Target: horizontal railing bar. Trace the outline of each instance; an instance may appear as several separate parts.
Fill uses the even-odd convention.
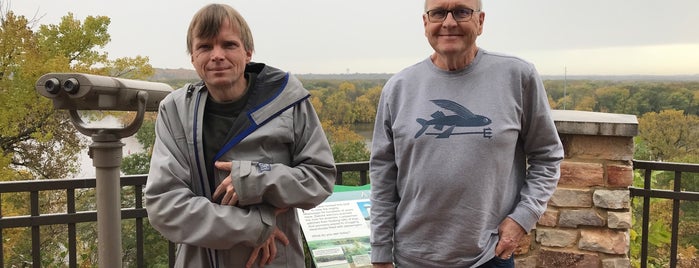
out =
[[[369,163],[368,161],[365,161],[361,162],[352,162],[340,163],[336,164],[337,172],[339,173],[343,172],[360,171],[368,171],[369,169]]]
[[[50,214],[35,216],[22,216],[4,217],[0,218],[0,225],[2,229],[7,228],[12,228],[51,225],[66,224],[72,223],[97,222],[97,211],[83,211],[85,212],[80,212],[68,214]],[[121,208],[121,216],[122,220],[127,219],[144,218],[148,216],[145,208]]]
[[[66,179],[44,180],[16,181],[10,181],[0,182],[0,193],[26,192],[56,190],[61,190],[85,188],[96,188],[96,178],[82,178],[80,179]],[[134,176],[124,176],[120,178],[120,186],[131,186],[144,185],[146,181],[147,175],[136,175]]]
[[[682,163],[666,162],[662,162],[639,160],[633,160],[633,169],[650,169],[656,171],[669,171],[695,173],[699,173],[699,164]]]
[[[96,188],[96,178],[74,178],[72,179],[38,180],[22,181],[10,181],[0,182],[0,193],[28,192],[37,191],[60,190],[87,188]],[[367,160],[362,162],[356,162],[338,163],[336,166],[338,172],[365,171],[369,171],[369,163]],[[145,185],[147,178],[147,174],[142,174],[140,175],[130,175],[120,177],[120,186],[128,186]]]
[[[631,187],[630,190],[631,197],[642,197],[659,198],[679,200],[688,201],[699,201],[699,192],[691,192],[685,191],[679,192],[667,190],[651,190]]]

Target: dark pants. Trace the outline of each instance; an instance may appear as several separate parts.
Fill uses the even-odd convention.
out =
[[[513,268],[515,267],[514,262],[514,256],[512,256],[508,259],[502,259],[496,256],[492,259],[486,263],[478,267],[481,268]]]

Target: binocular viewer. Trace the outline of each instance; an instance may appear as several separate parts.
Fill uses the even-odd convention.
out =
[[[145,111],[157,111],[159,103],[163,98],[173,90],[170,86],[164,83],[135,80],[79,73],[49,73],[40,77],[36,83],[36,89],[39,94],[53,100],[54,109],[77,110],[103,110],[126,111],[139,111],[139,94],[146,98],[145,105]]]
[[[79,73],[48,73],[38,79],[35,86],[37,93],[53,100],[54,109],[69,110],[71,120],[78,131],[94,138],[111,140],[112,139],[130,136],[137,132],[143,122],[145,111],[157,111],[161,100],[174,90],[168,85],[164,83],[126,79]],[[127,111],[136,111],[136,117],[130,124],[122,128],[92,128],[81,119],[78,110]]]

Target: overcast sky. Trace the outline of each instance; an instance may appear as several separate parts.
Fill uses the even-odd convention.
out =
[[[476,43],[483,49],[518,56],[535,64],[540,73],[547,75],[582,75],[617,75],[640,74],[665,75],[699,74],[699,0],[652,1],[648,0],[623,1],[617,0],[483,0],[485,14],[484,32]],[[429,56],[432,51],[425,38],[422,24],[423,0],[228,0],[222,2],[232,5],[246,18],[253,32],[256,50],[252,61],[263,62],[298,74],[313,73],[394,73]],[[28,18],[40,18],[38,24],[56,24],[70,11],[81,21],[87,16],[105,15],[111,18],[109,30],[112,40],[105,49],[111,59],[120,57],[147,56],[154,68],[193,68],[186,52],[185,37],[190,19],[197,10],[212,1],[130,0],[0,0],[3,10],[9,9]]]

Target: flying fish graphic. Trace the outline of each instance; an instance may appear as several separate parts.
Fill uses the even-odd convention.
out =
[[[435,104],[440,107],[448,110],[454,113],[454,115],[447,115],[441,111],[436,111],[431,115],[432,119],[430,120],[419,118],[415,120],[423,127],[416,133],[415,138],[417,138],[424,134],[427,135],[433,135],[437,138],[448,138],[452,135],[460,135],[479,134],[486,138],[492,138],[492,129],[484,127],[482,131],[470,132],[454,132],[455,127],[476,127],[485,126],[491,124],[492,120],[484,116],[475,114],[465,107],[455,102],[448,100],[430,100]],[[432,125],[435,129],[442,132],[425,133]]]

